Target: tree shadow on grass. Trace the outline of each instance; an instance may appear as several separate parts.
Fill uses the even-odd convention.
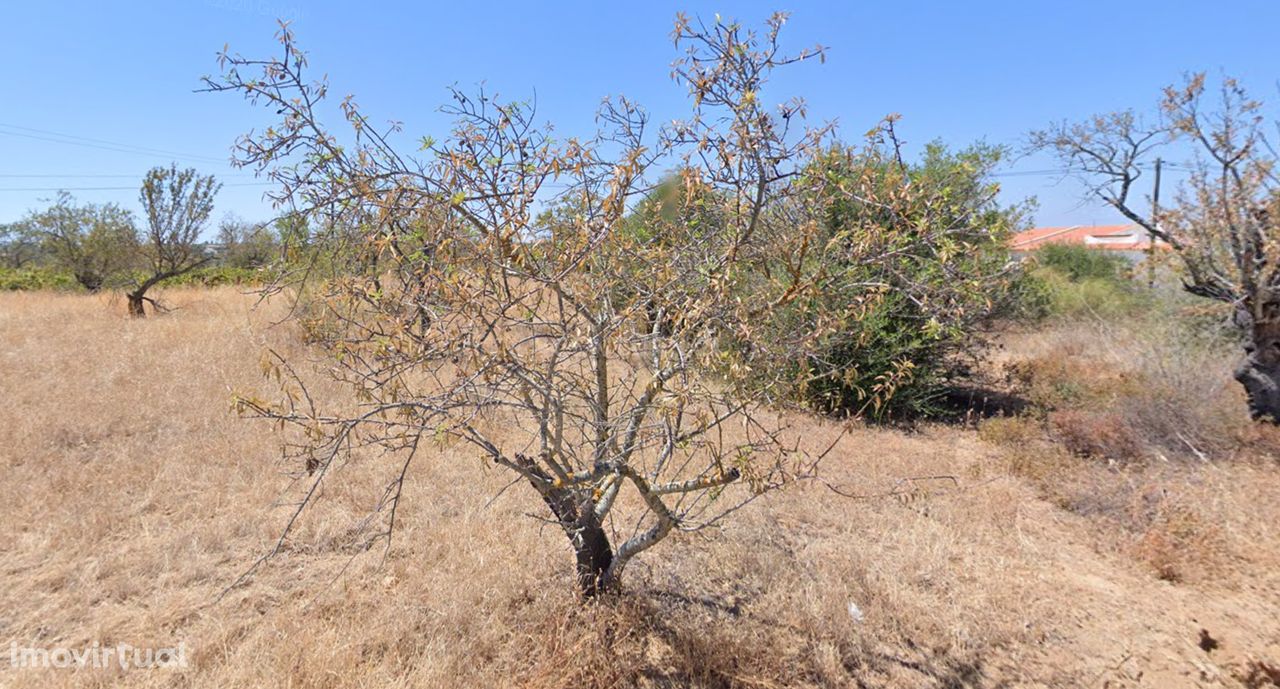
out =
[[[1033,405],[1029,400],[1015,392],[978,384],[963,384],[950,387],[938,401],[938,413],[933,420],[944,423],[958,425],[972,425],[983,419],[997,417],[1017,416],[1025,413],[1031,409]]]
[[[738,597],[691,596],[674,590],[649,589],[626,596],[630,619],[642,625],[652,650],[638,669],[649,687],[700,687],[719,689],[759,686],[822,686],[834,682],[841,686],[882,686],[886,678],[923,688],[956,689],[988,685],[982,662],[933,655],[919,648],[890,648],[870,638],[822,638],[821,632],[751,614],[749,601]],[[836,656],[820,672],[815,657],[820,645]],[[638,631],[633,628],[623,632],[629,636]]]

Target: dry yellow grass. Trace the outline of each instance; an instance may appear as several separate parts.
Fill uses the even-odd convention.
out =
[[[272,505],[286,485],[272,428],[234,416],[230,393],[259,386],[262,347],[303,348],[289,327],[270,328],[271,309],[251,311],[252,298],[227,290],[169,292],[172,315],[131,321],[107,298],[29,293],[0,295],[0,468],[0,645],[0,687],[117,686],[254,687],[929,686],[1240,686],[1280,663],[1280,485],[1274,460],[1193,466],[1158,473],[1122,474],[1061,456],[1037,474],[1014,466],[1004,450],[959,427],[929,427],[910,435],[886,429],[857,429],[844,438],[824,468],[825,479],[847,492],[869,495],[890,491],[901,477],[948,474],[959,481],[921,482],[910,495],[850,500],[814,483],[756,502],[718,533],[670,539],[630,569],[622,599],[584,608],[575,601],[570,557],[561,533],[523,515],[545,509],[532,491],[511,490],[489,504],[505,480],[462,450],[445,450],[413,467],[396,542],[384,564],[378,551],[353,559],[353,529],[376,498],[382,475],[373,456],[344,470],[281,556],[219,602],[215,598],[275,539],[287,510]],[[1060,480],[1101,495],[1110,481],[1149,481],[1164,539],[1142,544],[1155,557],[1175,557],[1202,536],[1213,543],[1201,575],[1176,584],[1165,581],[1131,548],[1115,548],[1106,523],[1058,504],[1042,485]],[[82,648],[95,643],[167,646],[185,641],[190,665],[177,670],[10,669],[8,645]],[[839,432],[832,423],[800,418],[806,440],[819,446]],[[1221,644],[1210,653],[1197,646],[1202,628]],[[860,622],[849,616],[852,602],[865,614]]]

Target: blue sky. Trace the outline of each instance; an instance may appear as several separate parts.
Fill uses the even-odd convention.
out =
[[[507,97],[537,96],[540,114],[565,135],[587,133],[601,96],[622,93],[643,103],[660,119],[685,113],[684,92],[669,79],[671,21],[678,9],[710,19],[717,13],[756,24],[776,9],[793,13],[782,38],[792,48],[821,43],[830,49],[826,65],[803,65],[777,80],[769,97],[805,96],[812,120],[835,120],[846,138],[854,141],[889,112],[903,115],[899,130],[915,149],[934,138],[959,147],[976,140],[1019,146],[1028,130],[1062,119],[1079,119],[1097,111],[1153,106],[1160,88],[1193,69],[1240,76],[1260,97],[1275,98],[1280,65],[1274,44],[1280,1],[1238,0],[1230,3],[1159,1],[881,2],[693,2],[591,3],[543,2],[360,3],[307,0],[205,0],[60,2],[7,2],[0,28],[0,222],[13,221],[64,187],[84,201],[115,201],[136,209],[137,184],[147,168],[177,160],[223,179],[216,218],[229,211],[252,221],[272,216],[259,181],[225,163],[236,135],[271,123],[273,114],[227,94],[194,93],[202,75],[216,72],[215,56],[225,43],[249,57],[272,54],[276,17],[288,17],[316,72],[327,72],[334,95],[353,93],[371,118],[402,120],[408,136],[440,135],[446,123],[436,111],[451,83],[467,88],[480,82]],[[1001,176],[1005,200],[1039,197],[1039,225],[1118,222],[1116,214],[1094,202],[1082,202],[1079,185],[1047,175]],[[1055,168],[1047,157],[1029,157],[1006,166],[1010,173]]]

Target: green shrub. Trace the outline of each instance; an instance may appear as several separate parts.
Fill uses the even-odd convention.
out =
[[[979,145],[955,152],[931,143],[918,163],[903,163],[893,146],[875,143],[863,150],[838,148],[816,159],[808,174],[821,178],[830,241],[848,251],[829,265],[833,286],[822,295],[832,312],[853,311],[856,315],[844,331],[822,343],[800,374],[802,396],[815,408],[830,412],[864,414],[876,420],[915,418],[945,411],[939,403],[954,382],[963,377],[982,344],[983,326],[1006,300],[1012,275],[1007,239],[1023,218],[1024,207],[998,205],[988,173],[1003,158],[1003,149]],[[784,319],[782,327],[805,328]]]
[[[816,223],[822,230],[821,239],[806,256],[755,265],[738,287],[743,291],[776,290],[797,267],[790,260],[821,261],[821,287],[761,313],[751,346],[745,344],[733,333],[722,333],[717,344],[729,365],[760,372],[761,381],[781,370],[791,372],[794,383],[776,394],[827,413],[863,415],[876,420],[902,420],[945,411],[939,403],[981,348],[983,328],[1004,302],[1013,272],[1007,239],[1022,221],[1024,207],[999,205],[989,173],[1005,155],[1003,149],[979,144],[956,152],[931,143],[920,160],[905,164],[888,123],[863,147],[837,145],[817,153],[803,171],[800,196],[766,212],[785,223]],[[725,209],[735,202],[671,177],[654,188],[627,219],[620,232],[647,246],[677,241],[698,246],[698,236],[715,237]],[[671,272],[691,277],[645,285],[629,282],[621,290],[638,289],[654,296],[639,317],[645,330],[669,325],[653,319],[706,318],[678,311],[684,296],[707,288],[707,266],[717,251],[712,249],[675,258],[691,263]],[[546,211],[536,223],[539,236],[556,237],[559,223],[571,224],[578,209],[566,204]],[[834,333],[793,346],[775,346],[771,343],[795,343],[810,332]],[[636,274],[651,274],[646,265]]]
[[[0,268],[0,291],[35,290],[78,290],[82,288],[70,272],[44,267],[14,269],[10,268]]]
[[[1050,315],[1071,319],[1090,317],[1113,318],[1141,311],[1150,307],[1151,299],[1149,292],[1129,281],[1118,278],[1088,278],[1078,281],[1071,280],[1052,268],[1041,268],[1034,271],[1035,278],[1042,281],[1049,296],[1048,311]]]
[[[223,265],[199,268],[165,281],[163,285],[174,286],[204,286],[208,287],[224,285],[260,285],[266,280],[266,274],[263,270],[244,267],[239,267]]]
[[[1048,278],[1024,265],[1012,278],[1000,315],[1018,321],[1034,323],[1044,320],[1054,312],[1055,304],[1055,291]]]
[[[0,291],[39,290],[67,290],[78,291],[83,289],[70,272],[49,267],[30,267],[20,269],[0,268]],[[269,277],[265,270],[227,266],[211,266],[194,270],[162,282],[166,286],[198,286],[243,285],[250,286],[263,284]]]
[[[1130,265],[1122,256],[1071,245],[1049,245],[1037,251],[1023,263],[1022,271],[1014,281],[1006,315],[1026,322],[1038,322],[1051,317],[1074,319],[1090,317],[1110,318],[1133,314],[1151,308],[1153,301],[1151,291],[1132,281]]]
[[[935,405],[946,389],[947,366],[936,358],[956,335],[943,333],[931,327],[906,296],[890,292],[877,302],[867,307],[863,316],[821,353],[832,372],[809,381],[805,393],[812,405],[825,412],[865,412],[873,418],[926,416],[935,411]]]
[[[1079,245],[1059,244],[1050,244],[1034,252],[1034,260],[1036,265],[1054,270],[1073,282],[1079,282],[1092,279],[1116,281],[1124,279],[1129,272],[1130,265],[1124,258],[1113,253],[1091,249]]]

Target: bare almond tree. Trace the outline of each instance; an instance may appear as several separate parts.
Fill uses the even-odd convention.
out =
[[[206,80],[209,90],[237,92],[281,115],[279,122],[238,142],[238,161],[278,181],[277,203],[309,219],[309,243],[340,264],[298,309],[336,376],[354,389],[362,403],[356,411],[325,410],[297,374],[299,362],[277,358],[273,370],[285,383],[286,395],[277,403],[243,396],[241,409],[300,430],[286,452],[297,459],[306,486],[274,552],[283,546],[296,519],[354,449],[371,446],[402,453],[379,504],[388,548],[407,471],[414,459],[460,442],[538,493],[573,546],[579,587],[586,597],[617,587],[628,562],[673,533],[708,528],[751,499],[808,471],[821,452],[803,453],[785,439],[783,422],[765,406],[789,372],[757,368],[766,351],[799,350],[841,324],[838,317],[812,319],[812,330],[762,338],[756,325],[772,311],[822,289],[825,250],[816,213],[794,190],[804,159],[819,146],[827,130],[805,128],[801,100],[767,108],[762,91],[774,69],[820,56],[821,47],[785,56],[776,41],[786,16],[778,14],[758,33],[726,21],[708,25],[680,16],[672,37],[682,54],[672,71],[693,100],[689,119],[656,128],[644,110],[626,98],[606,98],[597,115],[599,130],[592,138],[557,138],[537,121],[533,105],[455,91],[445,109],[457,122],[444,140],[421,139],[417,158],[392,146],[399,127],[375,128],[349,95],[340,104],[352,132],[344,142],[322,125],[319,110],[329,88],[304,76],[308,62],[286,26],[279,34],[283,55],[261,61],[224,53],[222,77]],[[678,171],[675,185],[684,202],[714,205],[714,226],[673,225],[660,232],[635,232],[629,211],[665,177],[663,168]]]
[[[212,257],[205,254],[199,244],[199,237],[213,210],[213,201],[221,185],[211,176],[201,176],[192,168],[179,170],[175,164],[167,168],[157,167],[150,170],[144,178],[139,197],[147,221],[146,234],[138,244],[142,264],[148,272],[127,291],[129,314],[136,317],[145,316],[145,302],[157,303],[145,295],[147,291],[162,281],[185,274],[211,261]]]
[[[1245,355],[1234,376],[1246,390],[1251,417],[1280,423],[1280,243],[1280,191],[1277,186],[1275,149],[1266,141],[1262,103],[1249,97],[1237,80],[1225,79],[1209,99],[1204,74],[1195,74],[1182,85],[1165,89],[1158,119],[1148,123],[1131,111],[1100,115],[1084,123],[1059,125],[1032,134],[1033,146],[1051,150],[1089,185],[1089,191],[1173,249],[1185,270],[1184,287],[1190,293],[1229,304],[1245,339]],[[1196,153],[1189,180],[1179,189],[1174,203],[1157,213],[1152,211],[1138,184],[1166,145],[1190,143]]]

